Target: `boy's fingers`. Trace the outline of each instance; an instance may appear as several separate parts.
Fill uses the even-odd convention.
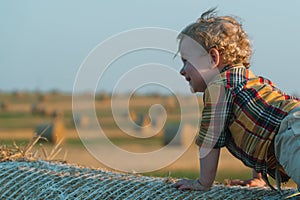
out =
[[[253,187],[263,187],[265,186],[265,182],[263,180],[259,179],[251,179],[249,180],[232,180],[229,184],[229,185],[234,186],[238,185],[242,186]]]
[[[174,184],[173,183],[173,187],[178,188],[187,182],[184,178],[183,180],[181,180],[177,182]]]
[[[238,185],[242,186],[246,186],[248,184],[246,182],[242,180],[237,179],[235,180],[231,180],[229,184],[229,185],[234,186]]]
[[[181,183],[177,182],[174,184],[173,183],[173,187],[178,188],[182,185]]]
[[[248,187],[263,187],[267,184],[263,181],[265,180],[259,179],[252,179],[254,180],[250,180],[247,184]]]
[[[208,191],[210,188],[203,186],[201,184],[200,185],[198,181],[194,180],[185,180],[187,179],[179,181],[173,185],[174,187],[183,191],[188,190],[193,190]]]
[[[178,188],[181,190],[190,190],[193,188],[189,185],[182,185]]]
[[[193,189],[192,182],[192,181],[187,179],[183,179],[179,181],[172,186],[174,187],[181,190],[189,190]]]

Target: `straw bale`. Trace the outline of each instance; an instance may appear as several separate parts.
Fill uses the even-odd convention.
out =
[[[134,122],[138,120],[138,116],[136,112],[132,110],[130,110],[129,113],[129,117],[130,117],[133,122],[134,120]]]
[[[57,110],[53,110],[51,116],[54,118],[63,118],[64,114],[62,111]]]
[[[173,184],[179,180],[169,177],[164,178],[143,176],[136,174],[124,173],[109,171],[102,169],[94,169],[80,166],[73,164],[68,164],[65,162],[52,161],[60,150],[57,144],[49,155],[46,151],[45,153],[47,161],[35,157],[31,152],[39,137],[35,138],[24,148],[18,146],[14,143],[14,147],[0,146],[0,199],[83,199],[87,200],[102,199],[141,199],[165,199],[192,200],[196,199],[219,200],[233,200],[237,199],[250,200],[254,199],[259,200],[266,200],[285,199],[294,200],[299,199],[300,195],[294,188],[283,187],[281,192],[272,190],[266,187],[256,187],[228,186],[216,183],[207,191],[182,191],[174,188]]]
[[[45,101],[49,100],[49,96],[45,94],[40,94],[38,97],[38,101],[41,102],[47,102]]]
[[[34,114],[34,115],[39,113],[39,104],[37,103],[33,103],[31,106],[31,113]]]
[[[171,125],[167,125],[164,131],[163,138],[163,144],[166,145],[170,143],[172,140],[172,145],[181,145],[180,137],[177,136],[175,139],[175,137],[179,129],[179,124],[169,124]]]
[[[151,120],[148,114],[142,115],[144,114],[139,114],[137,120],[135,122],[138,127],[137,130],[138,130],[142,131],[141,130],[145,132],[147,132],[151,130]]]
[[[166,127],[164,132],[163,143],[165,145],[166,145],[170,143],[171,145],[180,146],[186,146],[190,145],[192,140],[194,140],[195,136],[195,131],[191,125],[187,124],[183,124],[181,128],[180,128],[179,124],[172,124],[167,126]]]
[[[99,93],[96,97],[97,100],[102,101],[109,100],[110,99],[110,95],[109,94],[105,92],[100,92],[102,93]]]
[[[135,122],[138,127],[138,131],[140,129],[143,123],[144,116],[142,114],[138,114],[137,116],[137,120],[136,118]]]
[[[189,146],[191,143],[191,141],[194,141],[196,135],[196,131],[198,131],[194,129],[192,125],[188,124],[184,124],[184,125],[181,130],[180,132],[181,134],[181,145],[185,146]]]
[[[31,108],[31,112],[32,114],[36,114],[44,116],[51,116],[52,112],[52,110],[51,110],[44,105],[43,104],[37,103],[36,102],[32,104]]]
[[[148,114],[145,114],[143,117],[142,123],[141,126],[144,127],[152,125],[151,124],[151,120]]]
[[[52,109],[48,108],[50,107],[44,106],[40,106],[38,109],[38,113],[43,116],[52,116],[53,112]]]
[[[165,101],[164,106],[167,111],[167,112],[171,112],[175,110],[177,107],[177,102],[175,97],[168,97]]]
[[[75,125],[79,127],[87,127],[89,124],[89,118],[87,116],[83,115],[78,115],[74,116],[73,120]]]
[[[10,106],[10,102],[6,101],[2,101],[0,105],[1,110],[6,111],[8,111],[11,105]]]
[[[54,120],[53,122],[49,123],[44,123],[37,125],[35,129],[36,135],[41,135],[42,133],[42,137],[47,139],[50,142],[55,144],[59,142],[64,139],[64,129],[65,131],[64,125],[62,120]]]
[[[210,190],[205,192],[197,191],[181,191],[173,187],[174,182],[179,180],[170,178],[162,178],[150,177],[133,174],[120,173],[99,169],[93,169],[67,164],[56,162],[48,162],[40,160],[32,162],[21,161],[13,162],[0,162],[0,199],[79,199],[91,200],[98,199],[141,199],[162,199],[193,200],[197,199],[218,200],[233,200],[237,199],[250,200],[255,199],[260,200],[273,199],[283,199],[289,195],[295,194],[296,190],[292,188],[284,188],[281,196],[279,192],[266,188],[254,188],[235,186],[225,186],[221,184],[214,185]]]
[[[16,91],[12,92],[13,97],[19,99],[24,97],[25,95],[25,93],[20,91]]]

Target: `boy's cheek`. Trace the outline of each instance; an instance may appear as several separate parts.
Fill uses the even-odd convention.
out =
[[[205,56],[201,56],[197,58],[195,58],[190,61],[193,66],[194,66],[197,71],[205,71],[213,68],[215,63],[211,62],[210,56],[208,55]]]

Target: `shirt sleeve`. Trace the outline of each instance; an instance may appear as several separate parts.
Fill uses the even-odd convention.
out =
[[[228,127],[229,117],[231,114],[232,95],[230,95],[230,91],[221,84],[213,84],[209,85],[204,94],[204,107],[202,113],[202,117],[200,125],[200,129],[198,137],[196,139],[196,144],[201,148],[211,149],[214,148],[220,148],[225,146],[226,136],[228,132]]]

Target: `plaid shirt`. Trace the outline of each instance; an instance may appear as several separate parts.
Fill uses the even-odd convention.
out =
[[[258,172],[268,173],[273,176],[273,171],[276,166],[276,159],[274,153],[268,153],[269,148],[279,128],[281,121],[288,113],[292,109],[300,105],[300,102],[295,97],[289,96],[280,91],[270,80],[257,76],[243,66],[226,66],[208,85],[204,95],[204,104],[199,135],[196,140],[196,144],[201,147],[210,148],[220,148],[226,146],[229,151],[236,157],[242,161],[245,165],[254,169]]]

